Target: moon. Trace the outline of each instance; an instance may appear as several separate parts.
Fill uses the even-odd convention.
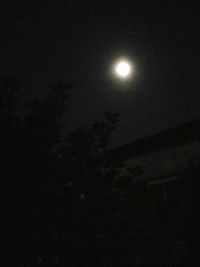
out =
[[[133,64],[131,64],[131,62],[125,59],[120,59],[122,60],[118,60],[114,65],[114,70],[113,68],[115,76],[121,79],[122,80],[126,80],[130,78],[132,76],[133,72]]]
[[[116,72],[119,76],[123,77],[127,77],[130,73],[131,68],[129,63],[125,61],[120,61],[116,66]]]

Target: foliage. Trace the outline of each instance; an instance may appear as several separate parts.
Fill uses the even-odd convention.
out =
[[[64,137],[60,134],[65,126],[62,119],[70,92],[70,87],[62,82],[57,83],[49,89],[47,96],[43,99],[33,101],[26,104],[26,113],[23,120],[16,116],[17,96],[20,86],[20,82],[10,75],[5,75],[0,81],[0,153],[1,159],[0,172],[1,218],[2,240],[5,239],[3,254],[6,258],[5,266],[112,266],[179,266],[199,266],[198,246],[199,238],[199,185],[199,165],[192,166],[177,180],[169,185],[152,186],[145,182],[138,181],[129,177],[120,176],[117,166],[109,158],[109,150],[113,132],[118,120],[118,115],[110,112],[105,112],[102,119],[97,120],[89,125],[67,133]]]

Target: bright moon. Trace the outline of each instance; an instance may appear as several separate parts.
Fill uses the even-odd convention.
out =
[[[123,61],[122,61],[118,63],[116,67],[116,71],[119,76],[125,77],[129,75],[130,73],[130,66],[127,62]]]
[[[132,65],[126,60],[121,60],[117,62],[114,67],[115,74],[120,78],[122,79],[126,79],[129,78],[132,72]]]

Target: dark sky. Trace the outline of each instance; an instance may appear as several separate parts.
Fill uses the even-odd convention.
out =
[[[62,79],[73,85],[72,97],[70,101],[70,119],[73,126],[84,124],[100,116],[104,110],[117,111],[121,113],[121,121],[115,138],[117,143],[124,143],[198,117],[200,113],[199,66],[199,32],[198,23],[200,11],[197,1],[146,1],[142,0],[129,2],[112,0],[102,1],[68,1],[64,0],[18,1],[6,1],[0,1],[0,60],[1,68],[7,68],[24,80],[23,97],[38,95],[44,90],[44,86],[58,79]],[[113,81],[109,75],[109,69],[112,62],[122,56],[127,56],[134,60],[137,70],[137,76],[127,87]]]

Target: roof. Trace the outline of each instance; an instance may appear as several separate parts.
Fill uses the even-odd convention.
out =
[[[116,148],[112,150],[109,154],[109,158],[111,157],[114,161],[118,161],[118,160],[122,161],[130,158],[135,157],[155,151],[161,150],[165,148],[176,146],[180,146],[180,145],[200,139],[200,119],[184,123],[173,128],[171,128],[153,135],[148,136],[148,137],[131,142]]]

